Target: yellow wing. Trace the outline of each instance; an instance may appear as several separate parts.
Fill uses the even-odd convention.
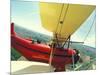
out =
[[[95,6],[91,5],[86,5],[72,4],[68,4],[54,3],[50,3],[40,2],[40,12],[41,20],[43,27],[50,31],[59,35],[60,37],[65,38],[66,38],[70,35],[72,35],[89,16],[91,13],[95,8]]]

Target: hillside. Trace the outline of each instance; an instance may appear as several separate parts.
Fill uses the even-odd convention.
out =
[[[79,43],[75,42],[70,44],[70,48],[76,49],[79,50],[82,61],[80,64],[80,62],[76,65],[79,67],[75,69],[78,70],[94,69],[93,68],[92,66],[94,65],[95,67],[96,63],[96,58],[95,60],[96,56],[96,48],[95,48],[88,46],[82,44],[84,43]],[[39,40],[44,43],[45,42],[49,42],[50,41],[52,37],[46,35],[33,31],[31,31],[21,27],[15,25],[15,30],[19,36],[23,37],[24,38],[29,38],[30,37],[35,40]],[[22,55],[15,50],[16,49],[11,48],[11,60],[18,60],[21,56]],[[67,47],[67,43],[65,46]]]

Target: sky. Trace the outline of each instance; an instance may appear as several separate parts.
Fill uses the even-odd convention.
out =
[[[18,25],[25,28],[35,31],[48,35],[52,36],[52,32],[50,32],[43,28],[41,22],[40,16],[39,13],[40,15],[39,8],[39,2],[33,2],[27,1],[29,2],[23,1],[25,2],[21,1],[16,1],[12,0],[11,3],[11,22],[13,22]],[[95,47],[95,39],[96,35],[94,34],[96,34],[95,29],[96,24],[95,19],[96,16],[95,15],[96,11],[94,10],[92,14],[90,16],[81,26],[72,36],[71,39],[73,41],[86,42],[83,44],[90,46]],[[90,31],[89,35],[87,37],[87,35],[89,31],[90,29]],[[91,26],[92,26],[91,31],[90,28]],[[93,27],[92,25],[93,23]]]

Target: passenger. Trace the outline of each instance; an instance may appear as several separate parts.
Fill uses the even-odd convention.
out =
[[[77,52],[76,53],[74,56],[74,63],[76,64],[78,62],[80,58],[80,54],[78,50],[77,49],[73,49]]]
[[[32,39],[32,43],[33,45],[35,41]]]
[[[40,44],[42,42],[40,40],[36,40],[38,41],[36,42]]]
[[[79,54],[79,51],[77,49],[73,49],[76,51],[76,54]]]

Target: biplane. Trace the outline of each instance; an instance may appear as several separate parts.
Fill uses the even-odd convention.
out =
[[[71,64],[75,63],[76,64],[80,57],[79,54],[78,50],[74,49],[72,49],[68,46],[70,46],[70,40],[71,36],[86,20],[93,11],[95,8],[95,6],[91,5],[80,5],[72,4],[50,3],[40,2],[40,14],[42,25],[43,27],[49,31],[53,32],[53,36],[52,43],[48,44],[50,45],[44,44],[42,44],[39,40],[36,44],[33,39],[23,38],[21,36],[17,35],[17,34],[14,30],[14,24],[12,21],[11,26],[11,46],[24,56],[24,57],[30,61],[36,61],[50,64],[52,66],[55,68],[55,72],[61,71],[65,71],[65,67],[67,64]],[[67,47],[65,47],[65,46],[67,42]]]

